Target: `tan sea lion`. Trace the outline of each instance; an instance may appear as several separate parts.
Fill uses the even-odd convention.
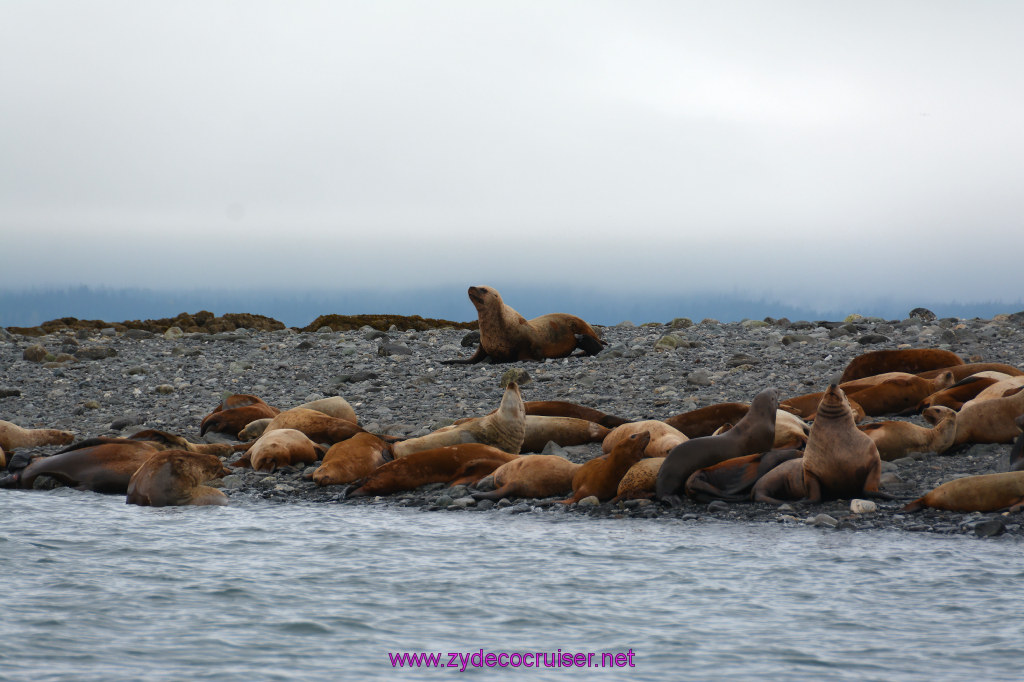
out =
[[[782,409],[778,409],[776,413],[775,434],[772,449],[779,450],[804,447],[809,433],[809,425],[797,416]]]
[[[630,422],[619,426],[611,430],[602,441],[602,451],[607,454],[611,452],[617,444],[636,433],[646,432],[650,433],[650,441],[645,449],[644,457],[664,458],[678,444],[688,440],[687,436],[677,429],[660,420],[644,420],[637,422]]]
[[[804,481],[803,458],[795,458],[784,462],[767,472],[757,480],[752,489],[750,496],[753,501],[774,504],[781,504],[787,501],[801,500],[807,497]]]
[[[925,507],[960,512],[992,512],[1007,509],[1018,512],[1024,504],[1024,470],[998,473],[969,476],[956,479],[941,485],[903,507],[903,511],[910,512],[917,511]]]
[[[238,441],[250,441],[254,440],[263,434],[267,426],[272,422],[272,418],[262,418],[253,421],[246,425],[237,435]]]
[[[574,463],[563,457],[552,455],[522,455],[502,465],[493,472],[495,491],[475,493],[471,496],[477,500],[487,499],[496,501],[505,498],[542,498],[566,494],[571,491],[574,475],[582,465]]]
[[[277,414],[266,427],[260,439],[265,437],[271,432],[278,429],[294,429],[302,432],[314,442],[332,444],[342,441],[356,434],[366,432],[362,428],[353,422],[343,419],[333,417],[321,412],[305,408],[293,408]]]
[[[395,458],[405,457],[415,452],[453,445],[468,443],[480,443],[492,446],[513,454],[518,454],[521,450],[526,432],[526,416],[518,385],[510,382],[504,392],[500,406],[496,411],[483,417],[440,429],[424,436],[409,439],[393,444],[392,449]]]
[[[573,495],[561,503],[566,504],[576,503],[586,497],[595,496],[601,502],[608,501],[616,495],[620,481],[627,471],[642,458],[644,451],[650,440],[650,435],[646,432],[633,434],[619,443],[609,454],[600,456],[585,463],[575,472],[572,482]]]
[[[976,402],[998,398],[1008,397],[1020,391],[1024,385],[1024,376],[1017,376],[1004,379],[986,387],[977,394],[972,400]]]
[[[257,471],[272,472],[281,467],[315,463],[326,450],[315,443],[303,432],[288,428],[268,430],[258,439],[247,452],[245,457],[253,469]]]
[[[966,402],[957,414],[957,429],[955,444],[972,443],[1011,443],[1021,431],[1016,422],[1016,418],[1024,413],[1024,389],[1010,396],[979,401],[976,399]]]
[[[920,452],[928,452],[941,453],[950,448],[955,440],[957,415],[956,411],[943,406],[927,407],[932,418],[928,420],[936,425],[931,428],[922,427],[907,421],[886,421],[859,425],[859,429],[870,437],[875,444],[882,461],[890,461],[904,457],[911,453]]]
[[[832,384],[824,394],[817,410],[817,416],[811,428],[802,460],[806,501],[813,502],[835,499],[849,499],[855,497],[887,497],[879,493],[881,462],[877,448],[871,438],[857,428],[847,397],[836,384]]]
[[[699,502],[709,502],[713,500],[722,500],[735,502],[749,500],[752,489],[759,479],[784,462],[799,458],[803,454],[794,448],[782,450],[773,450],[730,459],[694,472],[687,481],[685,491],[688,496]]]
[[[349,484],[368,476],[376,469],[385,463],[388,446],[383,440],[369,433],[359,433],[349,439],[333,444],[324,456],[321,464],[312,475],[313,481],[319,486]]]
[[[620,417],[609,415],[592,408],[566,401],[550,400],[552,401],[524,401],[524,408],[527,416],[538,416],[569,417],[597,423],[610,429],[630,421]],[[456,420],[454,424],[459,424],[476,418],[472,417]]]
[[[480,443],[465,443],[411,453],[384,464],[371,473],[356,490],[347,493],[347,497],[357,497],[375,495],[387,495],[416,488],[429,483],[443,482],[451,485],[465,477],[471,470],[476,480],[492,472],[503,464],[520,456]]]
[[[961,358],[950,351],[929,348],[927,349],[899,349],[871,351],[857,356],[848,363],[839,381],[840,386],[844,383],[866,377],[895,371],[911,373],[918,373],[930,370],[942,369],[964,364]]]
[[[344,419],[357,424],[359,423],[358,419],[353,407],[341,396],[332,396],[304,403],[295,407],[315,410],[336,418]]]
[[[474,355],[467,359],[444,360],[442,364],[473,364],[488,358],[493,362],[504,362],[558,358],[570,355],[575,349],[580,348],[587,355],[593,355],[599,352],[605,344],[595,330],[583,320],[573,315],[558,313],[543,315],[528,321],[519,313],[504,303],[499,293],[494,288],[473,286],[468,288],[468,294],[478,313],[480,333],[480,345]]]
[[[0,449],[9,453],[19,448],[70,444],[74,439],[72,432],[54,429],[29,429],[21,427],[11,422],[0,420]]]
[[[126,503],[144,506],[227,505],[228,498],[222,491],[202,484],[207,481],[227,474],[219,458],[213,455],[195,453],[183,450],[166,450],[153,455],[132,476],[128,485]]]
[[[651,458],[644,458],[629,468],[620,481],[616,491],[616,496],[610,501],[615,502],[622,500],[644,498],[649,498],[654,496],[657,477],[661,467],[666,458],[661,456]]]
[[[42,475],[49,476],[77,489],[109,494],[126,494],[131,477],[146,460],[160,451],[150,444],[139,440],[114,444],[76,445],[52,456],[35,459],[21,471],[15,474],[18,484],[23,488],[32,488],[37,477]]]
[[[977,375],[971,375],[949,387],[926,396],[917,406],[919,412],[929,407],[936,406],[944,406],[958,411],[965,402],[974,398],[979,393],[987,387],[997,383],[999,379]]]
[[[952,371],[955,381],[959,382],[968,377],[982,372],[993,371],[1004,373],[1013,376],[1024,375],[1024,371],[1018,368],[1007,364],[999,363],[966,363],[944,368],[940,368],[917,373],[920,377],[928,379],[934,378],[938,374],[944,371]]]
[[[563,447],[590,443],[601,442],[611,430],[597,423],[577,418],[534,415],[526,415],[524,439],[520,451],[538,453],[542,451],[548,442],[553,442]]]
[[[777,388],[762,390],[753,400],[747,413],[730,429],[721,435],[693,438],[675,447],[668,455],[659,472],[656,487],[656,498],[673,504],[679,503],[687,481],[694,472],[732,458],[771,450],[775,437],[776,413],[779,405]]]
[[[699,408],[670,417],[663,421],[684,434],[689,438],[695,438],[709,436],[716,430],[726,423],[738,423],[746,414],[749,409],[749,405],[745,403],[729,402],[716,404]]]

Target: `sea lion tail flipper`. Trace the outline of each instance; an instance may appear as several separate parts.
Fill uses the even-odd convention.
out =
[[[896,499],[896,497],[888,493],[883,492],[879,491],[873,491],[865,490],[861,492],[863,493],[864,497],[885,500],[891,501]]]
[[[913,501],[902,507],[901,512],[914,512],[918,511],[927,506],[923,501],[925,497],[921,497]]]
[[[582,334],[575,334],[576,343],[576,347],[581,349],[588,356],[598,354],[603,348],[605,344],[601,340],[591,336]]]
[[[509,483],[492,491],[475,493],[472,494],[473,499],[478,501],[485,500],[498,501],[504,497],[510,497],[513,483]]]

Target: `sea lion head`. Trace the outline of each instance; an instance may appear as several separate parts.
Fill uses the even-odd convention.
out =
[[[774,415],[779,407],[780,394],[778,389],[774,388],[769,388],[762,391],[755,396],[751,403],[751,412],[763,413],[769,415]]]
[[[478,311],[494,305],[494,301],[501,305],[502,300],[499,294],[494,288],[486,286],[471,286],[468,290],[468,296]]]
[[[844,416],[848,417],[852,422],[854,417],[852,408],[847,397],[838,384],[832,382],[822,396],[816,414],[816,422],[831,419],[841,418]]]

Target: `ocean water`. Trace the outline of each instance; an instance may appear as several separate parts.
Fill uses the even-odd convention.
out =
[[[123,498],[63,489],[48,492],[0,491],[0,680],[213,680],[474,679],[873,680],[1020,679],[1024,580],[1021,542],[1012,538],[941,537],[891,532],[839,532],[817,528],[707,521],[593,519],[495,512],[429,513],[392,507],[236,502],[227,507],[154,509],[124,505]],[[401,654],[439,653],[440,669],[394,665]],[[623,667],[569,667],[592,660],[597,666],[606,652]]]

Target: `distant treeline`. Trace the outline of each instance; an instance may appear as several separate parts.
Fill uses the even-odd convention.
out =
[[[476,313],[463,289],[434,287],[393,291],[373,290],[351,291],[305,291],[201,290],[163,291],[134,288],[100,288],[85,286],[0,291],[0,326],[29,327],[64,316],[115,322],[173,317],[181,312],[246,313],[265,315],[293,327],[304,327],[321,315],[391,314],[412,315],[458,321],[475,321]],[[753,300],[734,293],[671,295],[602,293],[583,288],[574,289],[495,284],[507,303],[528,318],[550,312],[570,312],[598,325],[613,325],[627,320],[634,323],[665,322],[684,316],[696,322],[709,317],[725,322],[769,317],[796,320],[839,320],[852,313],[889,319],[904,319],[914,307],[926,307],[941,317],[984,318],[1024,310],[1024,301],[956,303],[884,300],[864,301],[841,309],[817,310],[765,300]]]

